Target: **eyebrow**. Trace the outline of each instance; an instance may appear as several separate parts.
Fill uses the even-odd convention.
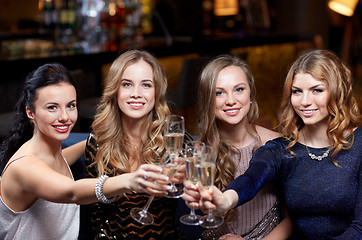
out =
[[[247,84],[243,83],[239,83],[234,86],[233,87],[233,88],[242,87],[247,87]],[[219,89],[225,89],[223,87],[219,87],[217,86],[214,88]]]
[[[59,102],[48,102],[46,103],[44,104],[46,105],[59,105]],[[75,99],[70,101],[69,100],[68,104],[71,103],[77,102],[77,100]]]
[[[325,84],[321,83],[322,84],[317,84],[309,88],[310,89],[312,89],[317,88],[322,86],[323,87],[327,87]],[[296,86],[292,85],[292,88],[298,89],[302,89]]]
[[[141,82],[153,82],[153,80],[151,79],[145,79],[141,80]],[[129,82],[133,82],[133,80],[124,78],[124,79],[121,80],[122,83],[124,81]]]

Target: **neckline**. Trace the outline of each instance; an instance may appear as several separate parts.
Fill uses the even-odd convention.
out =
[[[251,148],[255,146],[257,142],[257,138],[255,136],[253,140],[249,145],[239,148],[236,148],[240,151],[246,149],[247,149]]]

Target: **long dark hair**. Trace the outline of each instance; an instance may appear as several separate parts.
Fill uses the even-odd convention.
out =
[[[46,64],[41,66],[32,72],[26,77],[24,85],[18,101],[15,107],[15,113],[12,120],[12,124],[8,136],[1,145],[0,154],[0,174],[8,161],[15,152],[27,141],[33,136],[34,127],[33,124],[26,114],[26,106],[29,110],[34,111],[34,102],[37,97],[37,90],[45,86],[54,85],[63,82],[69,83],[75,87],[75,82],[67,69],[60,64],[56,63]]]

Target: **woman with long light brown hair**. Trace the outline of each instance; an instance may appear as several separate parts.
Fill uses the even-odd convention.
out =
[[[247,63],[236,56],[228,55],[221,55],[210,61],[202,71],[199,83],[198,96],[198,114],[199,120],[198,124],[200,140],[213,147],[217,157],[216,168],[215,186],[222,191],[237,177],[247,169],[253,152],[267,141],[280,136],[280,134],[255,123],[258,118],[258,106],[256,100],[256,90],[252,73]],[[225,214],[226,223],[217,229],[205,230],[202,239],[211,239],[230,232],[248,239],[260,239],[270,233],[280,222],[280,203],[277,196],[277,190],[274,184],[268,184],[260,192],[252,201]]]
[[[162,130],[165,119],[170,113],[165,97],[167,86],[167,79],[159,63],[152,55],[145,51],[129,50],[119,56],[112,64],[105,80],[103,95],[98,106],[92,127],[93,131],[87,143],[85,158],[89,176],[98,176],[104,174],[112,176],[133,172],[141,165],[145,163],[158,164],[165,150],[165,144],[162,134]],[[168,198],[156,197],[148,210],[155,218],[153,225],[142,225],[134,221],[130,215],[130,210],[135,207],[144,207],[150,195],[132,192],[127,192],[118,198],[115,202],[108,204],[94,204],[89,207],[90,217],[90,222],[93,232],[93,238],[98,239],[183,239],[178,227],[175,223],[175,215],[177,200]]]

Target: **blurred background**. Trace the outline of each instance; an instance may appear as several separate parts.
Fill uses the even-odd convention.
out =
[[[186,126],[191,134],[195,134],[195,101],[197,80],[201,69],[209,59],[219,54],[228,53],[238,55],[247,61],[251,67],[256,81],[260,111],[260,123],[272,129],[278,125],[276,117],[280,100],[283,81],[289,66],[300,52],[313,48],[323,48],[332,50],[350,65],[354,79],[354,91],[361,107],[362,105],[362,3],[356,0],[181,0],[0,0],[0,102],[0,136],[4,136],[8,130],[11,116],[25,77],[30,71],[47,62],[60,62],[70,70],[77,83],[79,99],[79,120],[74,131],[88,132],[96,104],[102,92],[102,82],[112,62],[126,49],[144,49],[156,56],[165,69],[168,79],[168,99],[173,112],[184,115],[186,119]]]

